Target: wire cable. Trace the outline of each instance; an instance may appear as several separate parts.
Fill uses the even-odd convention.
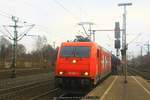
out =
[[[142,34],[140,32],[139,34],[128,43],[127,42],[128,45],[137,40]]]
[[[28,28],[29,29],[25,31],[20,35],[18,36],[18,40],[17,41],[21,40],[24,36],[26,36],[29,31],[36,25],[34,24],[29,26],[32,26]]]
[[[6,18],[9,18],[10,19],[12,15],[5,12],[1,10],[0,11],[0,15]]]
[[[7,35],[2,31],[0,29],[0,31],[3,35],[2,36],[9,38],[11,40],[13,40],[13,38],[12,38]]]
[[[61,3],[57,0],[53,0],[53,1],[66,11],[68,13],[76,20],[78,20],[78,17],[77,17],[68,9]]]
[[[7,33],[9,33],[10,37],[14,38],[13,37],[12,35],[6,27],[4,24],[3,26]]]

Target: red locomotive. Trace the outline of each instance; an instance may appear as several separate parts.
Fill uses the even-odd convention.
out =
[[[95,85],[103,78],[109,74],[111,73],[111,53],[106,50],[94,42],[65,42],[61,44],[61,46],[58,51],[57,61],[56,65],[55,76],[55,81],[56,85],[62,86],[75,85],[80,84],[80,86]]]

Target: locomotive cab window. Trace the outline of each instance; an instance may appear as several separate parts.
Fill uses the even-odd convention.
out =
[[[85,57],[86,58],[90,56],[90,47],[88,46],[65,46],[63,47],[62,48],[60,54],[62,57]]]
[[[63,46],[60,53],[62,57],[73,57],[74,55],[74,47],[70,46],[65,46],[64,48]]]
[[[80,47],[75,47],[75,57],[89,57],[90,55],[90,47],[84,46],[78,46]]]

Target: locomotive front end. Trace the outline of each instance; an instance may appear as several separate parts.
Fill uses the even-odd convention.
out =
[[[90,84],[90,57],[91,47],[86,45],[81,45],[74,43],[67,43],[70,45],[62,45],[59,51],[58,57],[57,60],[57,64],[55,73],[55,77],[56,85],[64,87],[65,86],[84,86]]]

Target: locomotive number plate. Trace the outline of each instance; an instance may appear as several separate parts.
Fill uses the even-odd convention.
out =
[[[78,72],[68,72],[68,74],[74,74],[72,75],[77,74],[78,74]]]

